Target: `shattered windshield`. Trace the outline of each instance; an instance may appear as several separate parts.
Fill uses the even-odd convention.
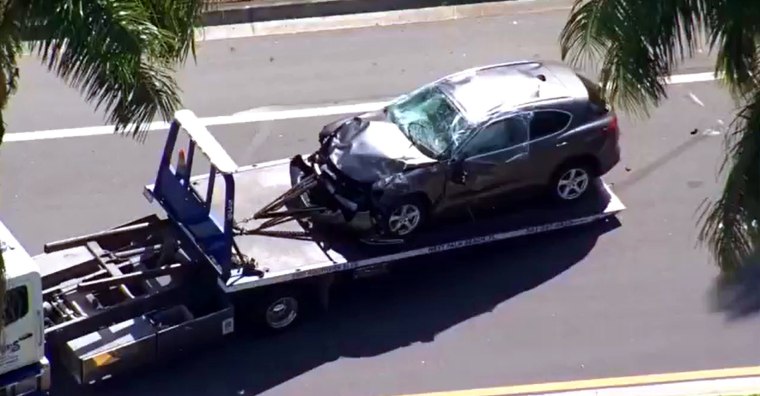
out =
[[[455,147],[463,139],[468,123],[461,112],[451,103],[446,95],[438,87],[432,86],[405,97],[388,106],[387,113],[390,121],[397,125],[410,140],[418,147],[438,157],[451,147]]]

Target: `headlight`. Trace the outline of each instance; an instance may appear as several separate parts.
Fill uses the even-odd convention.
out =
[[[403,173],[397,173],[386,177],[374,183],[372,187],[374,191],[383,191],[395,185],[403,184],[407,184],[408,182],[406,175]]]
[[[373,193],[374,192],[382,192],[392,181],[393,176],[389,176],[387,177],[379,180],[375,182],[372,186]]]

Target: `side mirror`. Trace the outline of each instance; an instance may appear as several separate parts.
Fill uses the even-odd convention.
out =
[[[451,182],[457,184],[463,185],[466,184],[467,173],[464,165],[465,163],[464,159],[459,158],[452,160],[450,168],[450,174]]]

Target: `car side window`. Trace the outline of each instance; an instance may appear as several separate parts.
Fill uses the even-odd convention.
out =
[[[508,118],[494,122],[479,131],[467,144],[462,153],[465,158],[486,154],[509,148],[524,143],[528,141],[528,125],[524,116],[510,116]]]
[[[531,140],[538,139],[561,131],[567,127],[571,120],[571,115],[563,111],[551,110],[541,110],[533,112],[533,116],[530,123],[530,130]]]

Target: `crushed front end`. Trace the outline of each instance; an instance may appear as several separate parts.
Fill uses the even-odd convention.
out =
[[[291,161],[291,172],[292,182],[300,197],[299,204],[309,208],[324,208],[323,212],[312,218],[333,223],[343,223],[355,230],[380,232],[380,227],[376,227],[376,220],[382,217],[380,213],[397,199],[415,191],[415,186],[424,186],[430,177],[415,171],[436,163],[435,159],[425,155],[418,148],[398,126],[387,119],[383,112],[379,111],[335,121],[324,126],[318,137],[319,147],[311,155],[293,157]],[[308,188],[296,187],[307,184]]]
[[[295,172],[295,183],[313,175],[316,179],[316,184],[308,190],[303,192],[300,197],[302,203],[307,207],[322,207],[328,210],[315,217],[330,222],[340,222],[364,229],[371,228],[372,197],[373,193],[372,183],[363,183],[352,179],[339,170],[332,161],[319,150],[305,158],[298,154],[291,159],[291,170]]]

